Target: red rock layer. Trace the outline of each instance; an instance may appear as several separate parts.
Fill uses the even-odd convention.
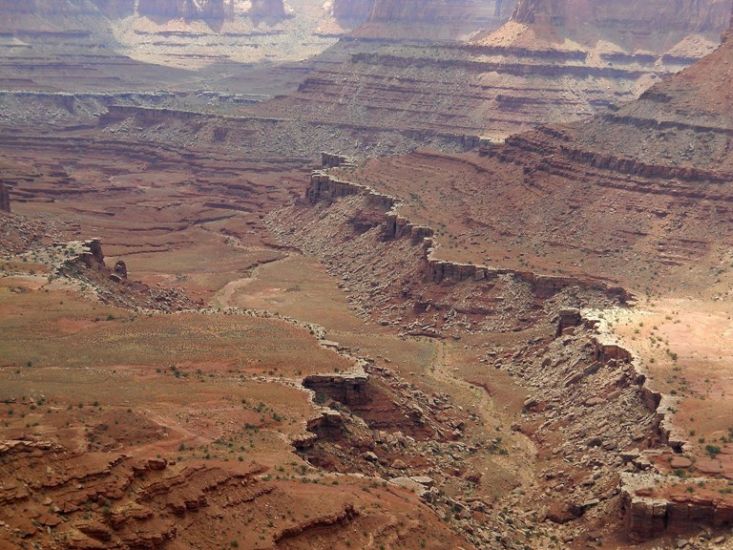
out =
[[[571,125],[543,127],[535,131],[511,137],[502,146],[484,144],[481,155],[452,156],[429,153],[372,161],[349,179],[402,200],[401,212],[415,223],[441,227],[456,240],[447,253],[454,260],[505,265],[514,261],[539,273],[592,274],[617,281],[630,288],[644,290],[646,285],[685,284],[703,286],[713,284],[716,275],[703,267],[720,264],[733,243],[733,229],[728,222],[733,200],[733,96],[729,83],[733,80],[733,41],[728,41],[700,62],[650,89],[638,100],[602,116]]]

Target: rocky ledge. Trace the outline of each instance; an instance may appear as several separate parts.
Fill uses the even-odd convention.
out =
[[[552,276],[476,264],[447,261],[439,258],[439,244],[434,238],[434,230],[430,227],[413,224],[398,213],[399,207],[398,200],[364,185],[342,180],[330,174],[325,170],[315,170],[311,176],[310,184],[306,192],[306,199],[314,205],[320,202],[330,203],[339,198],[354,195],[365,196],[371,205],[384,210],[384,239],[395,239],[408,238],[422,248],[426,279],[436,283],[489,280],[504,275],[508,275],[531,285],[533,292],[540,297],[549,297],[568,287],[577,286],[602,292],[612,299],[622,303],[627,302],[633,298],[625,289],[602,282],[578,277]]]

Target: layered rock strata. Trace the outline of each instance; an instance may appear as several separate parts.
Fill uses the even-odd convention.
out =
[[[134,15],[169,18],[212,20],[232,18],[238,13],[261,17],[281,18],[287,14],[283,0],[254,0],[250,2],[240,2],[233,0],[65,0],[61,2],[48,0],[37,0],[26,2],[5,1],[0,2],[0,13],[10,14],[42,16],[56,15],[67,16],[97,16],[101,14],[115,18]]]
[[[725,24],[730,15],[731,3],[724,0],[714,0],[710,2],[699,2],[695,0],[684,0],[673,3],[662,0],[652,0],[641,4],[632,0],[622,0],[610,3],[599,0],[524,0],[519,2],[513,18],[516,22],[529,25],[538,25],[556,28],[580,38],[585,32],[588,39],[592,39],[588,30],[583,30],[579,23],[590,22],[600,27],[603,32],[626,36],[629,40],[636,41],[637,47],[646,46],[645,41],[652,39],[655,31],[670,33],[670,38],[678,31],[707,33],[725,31]]]
[[[318,171],[314,173],[304,204],[274,216],[271,228],[281,239],[323,259],[333,274],[339,276],[352,304],[371,313],[382,324],[403,327],[404,335],[433,338],[462,337],[496,331],[502,334],[538,326],[546,312],[563,304],[599,300],[612,304],[618,297],[603,296],[602,285],[575,282],[561,288],[541,288],[521,273],[483,274],[489,278],[476,277],[483,267],[445,261],[440,279],[433,279],[423,241],[436,237],[430,228],[413,224],[396,211],[396,201],[389,196]],[[604,338],[578,309],[561,308],[547,338],[535,337],[517,347],[497,346],[480,359],[487,369],[506,369],[534,394],[525,402],[523,420],[511,428],[531,438],[541,449],[552,442],[552,451],[541,451],[547,484],[558,489],[551,497],[532,502],[551,523],[571,528],[615,521],[620,499],[619,473],[625,463],[623,457],[630,449],[663,446],[668,438],[659,399],[646,388],[630,353],[617,343]],[[320,464],[343,462],[350,432],[355,442],[363,442],[341,417],[312,426],[322,440],[340,443],[330,456],[324,455],[324,443],[309,455]],[[315,391],[359,408],[365,383],[348,378],[320,377],[311,383]],[[434,497],[410,478],[421,474],[419,468],[408,468],[403,483],[414,483],[427,500]],[[366,447],[357,447],[357,452],[378,465],[381,460]],[[557,429],[562,430],[563,448],[556,448]],[[483,387],[482,375],[477,374],[476,387]],[[597,473],[587,476],[591,467]],[[355,168],[342,167],[347,173]]]
[[[306,199],[314,205],[320,202],[331,203],[339,198],[354,195],[364,195],[370,204],[384,210],[384,229],[383,234],[385,239],[409,239],[424,252],[425,278],[434,283],[491,280],[503,275],[509,275],[529,284],[535,294],[547,298],[564,289],[573,286],[581,286],[606,293],[610,297],[624,303],[631,297],[621,288],[609,286],[595,281],[569,277],[557,277],[497,268],[481,265],[448,261],[440,259],[439,249],[434,237],[434,230],[427,226],[415,225],[398,213],[398,202],[392,197],[375,191],[369,187],[338,179],[323,171],[315,171],[311,177],[311,182],[306,192]]]
[[[723,497],[727,486],[725,482],[713,482],[703,477],[676,481],[654,473],[623,475],[623,495],[622,508],[624,512],[625,524],[634,540],[644,540],[664,535],[675,534],[679,535],[703,527],[717,529],[730,527],[733,523],[733,505]]]
[[[425,238],[422,222],[428,219],[441,230],[440,241],[451,243],[439,253],[467,261],[450,261],[449,274],[456,287],[472,280],[471,261],[487,255],[520,265],[547,266],[549,255],[566,271],[602,274],[649,293],[704,292],[722,286],[720,276],[729,260],[731,229],[728,218],[732,189],[730,81],[733,44],[729,36],[719,49],[699,63],[644,93],[638,101],[582,124],[543,127],[534,132],[512,137],[503,146],[484,142],[481,155],[450,156],[428,152],[315,174],[307,197],[317,210],[330,203],[333,215],[316,214],[323,223],[335,223],[346,217],[356,233],[376,230],[365,223],[368,213],[389,212],[399,200],[400,212],[382,227],[382,238],[392,244],[395,237],[417,235],[416,244]],[[646,451],[623,450],[618,456],[634,474],[626,476],[616,488],[622,495],[622,508],[629,536],[640,539],[688,532],[703,525],[713,529],[730,526],[732,520],[728,445],[709,444],[703,455],[691,452],[696,444],[671,421],[672,414],[694,396],[674,397],[649,388],[638,356],[603,329],[593,337],[593,352],[582,372],[570,368],[572,353],[562,349],[571,345],[582,322],[577,311],[565,310],[558,316],[558,344],[543,357],[529,359],[530,349],[511,356],[510,367],[518,376],[528,377],[542,395],[524,402],[526,412],[539,414],[550,410],[556,421],[568,421],[556,405],[579,383],[604,371],[604,364],[619,375],[598,379],[594,396],[585,395],[584,406],[591,410],[618,397],[617,390],[630,384],[654,428],[655,440],[646,444],[669,446]],[[612,452],[615,443],[593,437],[573,424],[563,436]],[[570,521],[584,506],[562,505],[548,517],[559,522]],[[423,318],[436,304],[427,300],[414,308]],[[542,435],[546,423],[541,428],[518,426],[529,433]],[[354,272],[346,272],[349,288],[356,287]],[[552,398],[554,385],[562,386],[563,397]],[[403,298],[412,296],[403,279]],[[633,435],[632,441],[643,441],[643,436]],[[726,296],[724,288],[713,300]],[[343,261],[353,252],[345,250]]]
[[[665,3],[651,3],[640,11],[625,4],[609,6],[604,2],[565,2],[521,2],[513,19],[496,30],[497,25],[487,21],[484,35],[471,41],[446,44],[414,44],[382,45],[354,52],[348,62],[327,67],[310,75],[294,94],[263,107],[267,113],[298,113],[298,118],[377,126],[398,131],[416,131],[486,136],[496,141],[540,123],[563,122],[603,112],[613,105],[634,99],[656,81],[685,67],[715,49],[729,21],[730,0],[688,3],[678,12]],[[407,3],[388,3],[383,18],[398,17],[401,10],[410,11]],[[419,10],[429,18],[432,9]],[[441,6],[449,10],[452,4],[442,2]],[[370,28],[368,22],[356,35]],[[374,19],[382,12],[376,6]]]
[[[139,0],[66,0],[62,2],[40,0],[36,2],[6,2],[0,6],[0,78],[4,89],[41,90],[53,89],[74,92],[89,89],[153,89],[165,82],[170,88],[181,84],[189,88],[210,89],[213,80],[224,77],[230,83],[221,89],[242,86],[268,89],[267,79],[279,80],[268,67],[257,76],[259,84],[243,84],[240,75],[243,68],[248,73],[252,63],[302,60],[321,53],[336,41],[336,36],[322,36],[316,31],[326,17],[321,7],[304,5],[297,11],[290,10],[282,0]],[[216,74],[199,76],[191,73],[191,69],[203,69],[214,63],[220,67]],[[164,69],[160,66],[183,69],[187,75]],[[200,79],[206,79],[207,86],[198,85]]]

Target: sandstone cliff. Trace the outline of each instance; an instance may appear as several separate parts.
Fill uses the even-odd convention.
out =
[[[542,123],[566,122],[605,112],[611,107],[638,98],[643,91],[666,75],[675,73],[714,50],[729,23],[732,0],[683,1],[679,11],[660,1],[634,9],[632,0],[609,4],[598,0],[523,0],[516,9],[512,20],[498,28],[497,14],[508,17],[510,4],[424,1],[376,3],[369,21],[353,34],[371,40],[359,49],[350,43],[337,46],[354,52],[348,61],[311,74],[293,95],[257,109],[274,116],[289,116],[363,127],[364,141],[369,144],[378,131],[448,134],[469,145],[480,135],[498,141]],[[455,38],[476,22],[483,22],[486,32],[467,42],[439,43],[434,40],[451,36]],[[415,43],[414,39],[432,37],[433,43]],[[408,38],[407,43],[393,44],[393,37]],[[430,34],[435,22],[440,21],[440,30]]]
[[[399,199],[405,215],[418,224],[451,227],[456,240],[454,258],[461,262],[479,262],[484,258],[516,258],[516,243],[521,241],[526,256],[512,266],[530,263],[545,272],[589,274],[621,282],[626,288],[645,288],[651,268],[660,279],[679,280],[690,289],[715,284],[716,269],[704,270],[703,265],[724,265],[733,235],[726,213],[733,198],[733,96],[730,84],[733,80],[733,42],[729,33],[727,41],[705,59],[650,88],[639,99],[584,122],[540,127],[534,131],[509,137],[500,145],[484,139],[480,155],[470,154],[459,156],[424,151],[410,156],[370,161],[349,179]],[[504,108],[494,110],[493,117],[520,113],[521,100],[545,111],[551,110],[549,97],[539,98],[528,90],[503,99]],[[410,98],[405,88],[398,97],[396,89],[384,94],[395,102],[397,97]],[[410,110],[413,123],[419,116],[416,110]],[[458,94],[452,95],[453,107],[457,108]]]
[[[706,2],[695,0],[682,0],[678,2],[669,2],[665,0],[654,0],[643,2],[632,0],[621,0],[610,2],[599,0],[521,0],[512,18],[515,23],[533,26],[537,32],[563,40],[569,38],[591,46],[602,40],[607,40],[628,51],[645,50],[660,52],[672,48],[691,34],[714,35],[724,30],[730,15],[731,0],[710,0]]]
[[[643,26],[646,33],[654,29],[654,23],[665,29],[696,30],[702,32],[713,31],[719,28],[722,21],[729,17],[730,3],[724,0],[717,0],[707,3],[694,0],[684,0],[677,2],[670,2],[662,0],[652,0],[645,2],[637,2],[633,0],[618,0],[614,2],[604,2],[600,0],[520,0],[513,17],[515,21],[529,24],[540,23],[548,23],[558,26],[571,27],[582,21],[592,21],[607,28],[619,28],[629,33]]]
[[[138,9],[138,15],[165,18],[176,18],[190,20],[230,20],[236,17],[241,16],[257,19],[279,20],[289,16],[284,0],[139,0]]]

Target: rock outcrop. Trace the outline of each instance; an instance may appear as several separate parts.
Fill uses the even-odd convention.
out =
[[[333,399],[348,406],[356,406],[365,404],[369,399],[366,387],[368,382],[368,378],[365,372],[353,372],[355,373],[313,375],[306,377],[303,382],[303,386],[308,389],[313,390],[316,396],[316,401],[321,402],[328,398]]]
[[[397,198],[402,204],[401,210],[416,223],[422,223],[420,212],[431,211],[432,223],[445,225],[456,241],[453,247],[464,258],[505,257],[516,269],[526,262],[562,272],[583,273],[618,281],[627,288],[646,288],[651,265],[658,276],[697,288],[715,284],[715,270],[690,275],[690,268],[704,261],[714,267],[726,261],[719,251],[733,241],[733,228],[721,218],[714,232],[710,231],[710,212],[727,212],[733,196],[733,156],[729,145],[733,132],[733,96],[729,93],[733,72],[733,43],[729,40],[703,60],[649,89],[637,100],[581,123],[539,126],[536,130],[507,138],[502,145],[485,140],[478,154],[453,155],[423,152],[406,157],[375,160],[349,172],[349,180]],[[516,258],[517,239],[522,241],[523,258]]]
[[[622,478],[622,507],[626,527],[631,537],[638,541],[671,534],[682,534],[705,527],[718,529],[730,527],[733,523],[733,505],[724,499],[725,482],[716,483],[704,478],[694,478],[672,481],[668,477],[647,473],[644,474],[625,474]]]
[[[125,262],[120,260],[121,261],[117,261],[114,267],[110,276],[113,280],[120,281],[126,280],[128,277],[127,267]]]
[[[372,207],[383,210],[384,220],[384,239],[408,239],[421,250],[424,266],[424,275],[427,280],[437,284],[453,284],[469,281],[475,282],[495,279],[501,276],[508,275],[528,284],[537,296],[548,298],[568,287],[580,286],[604,293],[609,297],[622,303],[627,302],[631,297],[624,289],[597,281],[582,278],[542,275],[531,272],[489,267],[485,265],[457,262],[440,259],[434,230],[426,226],[414,224],[399,214],[398,201],[394,198],[363,185],[341,180],[323,171],[317,170],[312,174],[310,185],[306,191],[306,199],[313,205],[322,202],[330,204],[340,198],[356,195],[365,196]]]
[[[576,327],[580,326],[583,320],[580,310],[573,308],[564,308],[558,314],[556,336],[561,336],[568,329],[573,329]]]
[[[114,304],[122,308],[135,309],[139,308],[169,312],[189,309],[202,305],[195,303],[178,289],[157,289],[140,282],[128,280],[127,266],[124,261],[117,261],[113,268],[107,266],[100,239],[95,238],[82,241],[74,241],[66,243],[57,243],[41,252],[54,269],[53,277],[63,277],[82,283],[84,287],[89,287],[101,302]]]

